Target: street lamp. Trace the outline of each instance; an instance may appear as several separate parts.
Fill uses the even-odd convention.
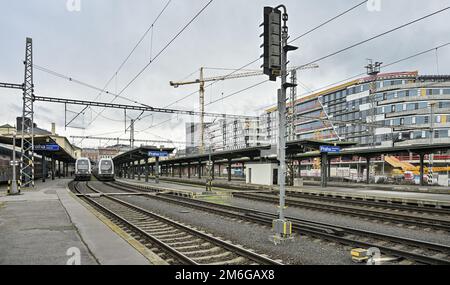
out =
[[[10,165],[11,163],[12,168],[12,172],[11,187],[8,194],[11,195],[18,195],[20,194],[20,190],[18,187],[16,177],[16,166],[19,165],[18,161],[16,161],[16,135],[17,135],[15,130],[13,133],[12,153],[12,159]]]

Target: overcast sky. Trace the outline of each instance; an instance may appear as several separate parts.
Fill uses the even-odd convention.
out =
[[[23,83],[23,63],[26,37],[33,37],[34,64],[47,68],[101,88],[105,85],[166,4],[168,0],[81,0],[80,12],[67,9],[67,0],[18,0],[12,1],[0,0],[0,82]],[[168,85],[170,80],[182,80],[201,67],[238,68],[258,58],[260,54],[262,11],[264,6],[276,6],[280,2],[253,0],[214,0],[210,6],[176,39],[121,96],[156,107],[164,107],[197,90],[199,85],[184,86],[176,89]],[[308,88],[313,90],[363,72],[367,57],[389,63],[450,41],[450,11],[447,11],[321,62],[319,69],[301,71],[298,79]],[[380,11],[374,11],[364,5],[294,43],[301,48],[290,54],[291,65],[300,65],[450,5],[450,0],[380,0]],[[153,37],[149,34],[107,89],[118,93],[181,29],[209,0],[172,0],[154,27]],[[64,129],[64,105],[35,102],[35,120],[40,127],[49,129],[51,122],[57,123],[57,132],[62,135],[98,135],[127,138],[123,111],[108,110],[84,130],[72,128]],[[292,38],[357,4],[362,0],[285,0],[289,15],[289,31]],[[236,114],[257,115],[276,101],[276,90],[280,84],[270,82],[207,106],[205,111]],[[186,116],[155,114],[137,123],[137,129],[136,138],[185,140],[185,122],[199,119]],[[34,70],[35,94],[41,96],[94,100],[99,92],[40,71]],[[450,45],[442,49],[390,67],[384,71],[418,71],[423,74],[450,74]],[[0,89],[0,124],[6,123],[15,124],[15,116],[20,116],[22,107],[21,91]],[[262,81],[265,77],[256,77],[219,82],[206,90],[206,104]],[[199,110],[198,93],[170,107],[185,110]],[[79,126],[87,125],[102,109],[94,108],[74,123]],[[205,77],[226,74],[226,71],[205,70]],[[110,102],[114,97],[104,93],[96,101]],[[82,146],[97,146],[99,142],[85,141]],[[82,109],[78,106],[70,106],[69,110],[75,112]],[[150,127],[171,118],[170,122],[156,127]],[[261,61],[248,68],[259,69]],[[187,79],[199,78],[197,72]],[[130,103],[117,98],[116,103]],[[298,94],[308,92],[300,88]],[[131,117],[140,114],[128,112]]]

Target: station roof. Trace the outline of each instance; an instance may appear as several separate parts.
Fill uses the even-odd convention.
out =
[[[141,146],[141,147],[134,149],[124,153],[118,155],[113,158],[114,163],[117,164],[127,163],[141,160],[148,159],[149,158],[148,153],[151,151],[157,151],[166,152],[170,154],[171,153],[176,149],[174,148],[170,148],[151,146]]]
[[[307,139],[309,140],[301,140],[291,141],[286,144],[287,148],[286,153],[288,155],[293,155],[306,152],[305,151],[305,150],[310,149],[315,150],[319,150],[321,146],[338,146],[342,148],[347,148],[356,145],[356,143],[352,142],[333,141],[329,141],[317,140]]]
[[[228,160],[236,160],[250,158],[250,159],[273,156],[276,156],[276,146],[266,145],[258,146],[235,150],[230,150],[211,153],[211,160],[215,161]],[[293,155],[302,153],[307,149],[311,149],[316,150],[320,149],[320,146],[339,146],[343,148],[353,146],[356,144],[352,142],[334,142],[318,140],[299,140],[295,141],[287,142],[287,155]],[[196,163],[210,160],[209,159],[209,153],[207,152],[201,155],[193,155],[168,159],[160,162],[162,164],[177,164]],[[140,157],[133,157],[132,161],[138,160]]]
[[[261,156],[261,151],[270,149],[272,147],[269,145],[260,146],[247,148],[236,150],[232,150],[216,152],[211,152],[211,159],[214,161],[226,160],[230,159],[231,160],[247,158],[255,158]],[[210,160],[209,159],[209,153],[207,152],[200,155],[194,155],[175,158],[169,159],[160,162],[163,164],[169,164],[192,163],[196,163]]]
[[[450,143],[445,143],[441,144],[420,144],[402,145],[391,147],[373,148],[345,149],[338,153],[329,153],[328,155],[331,157],[349,157],[353,156],[368,157],[372,157],[380,155],[394,154],[411,153],[431,153],[439,151],[446,151],[450,150]],[[313,151],[315,152],[310,152],[296,155],[295,158],[311,158],[320,157],[321,155],[319,151]]]
[[[60,147],[58,151],[50,151],[52,152],[47,151],[46,154],[47,155],[51,154],[55,160],[56,160],[68,163],[72,163],[76,161],[75,149],[65,137],[56,136],[40,135],[36,135],[34,138],[34,144],[37,145],[52,144],[56,144]],[[6,136],[0,136],[0,143],[11,145],[13,144],[13,138],[10,134]],[[20,136],[16,136],[16,146],[21,148],[21,141]],[[44,152],[43,151],[35,150],[35,153],[42,156]]]

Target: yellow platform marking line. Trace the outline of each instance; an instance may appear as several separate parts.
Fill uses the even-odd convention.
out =
[[[140,253],[149,260],[151,264],[156,265],[170,265],[156,254],[150,250],[144,245],[135,239],[107,218],[92,207],[77,197],[72,192],[68,190],[70,195],[76,199],[95,216],[111,229],[111,230],[117,234],[127,242]]]

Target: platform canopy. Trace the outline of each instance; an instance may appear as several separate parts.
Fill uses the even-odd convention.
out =
[[[294,155],[302,153],[309,150],[320,150],[321,145],[322,146],[328,146],[339,147],[343,149],[348,148],[349,148],[356,145],[356,143],[352,142],[336,141],[332,141],[316,140],[308,139],[306,140],[299,140],[287,142],[286,146],[287,146],[286,154],[291,156]]]
[[[416,144],[402,145],[391,147],[381,147],[359,148],[344,149],[338,153],[329,153],[328,155],[331,157],[352,157],[352,156],[369,157],[367,158],[383,155],[393,154],[414,153],[418,154],[425,153],[423,154],[434,153],[440,151],[446,151],[450,150],[450,141],[449,143],[439,144]],[[312,158],[320,157],[321,155],[319,151],[315,151],[313,152],[309,152],[296,155],[295,158],[305,159]]]
[[[124,153],[118,155],[113,158],[114,164],[119,165],[117,164],[122,164],[129,163],[146,159],[150,158],[159,153],[160,154],[164,155],[165,154],[170,155],[175,149],[176,148],[171,148],[151,146],[141,146],[141,147],[134,149]],[[154,155],[151,154],[154,153]]]
[[[233,150],[214,152],[211,153],[211,161],[231,160],[242,159],[248,158],[253,159],[261,156],[261,151],[265,150],[270,149],[270,145],[266,145],[264,146],[260,146],[241,149],[237,150]],[[206,150],[204,154],[200,155],[194,155],[175,158],[163,161],[162,163],[169,164],[178,164],[197,163],[205,161],[209,161],[210,154]]]
[[[58,136],[46,135],[38,135],[34,137],[35,153],[40,156],[44,155],[48,157],[53,157],[54,160],[61,161],[67,163],[75,163],[77,156],[77,148],[71,145],[67,138]],[[0,143],[11,145],[13,144],[13,138],[10,134],[5,136],[0,136]],[[21,147],[21,141],[20,136],[16,136],[16,147]]]

